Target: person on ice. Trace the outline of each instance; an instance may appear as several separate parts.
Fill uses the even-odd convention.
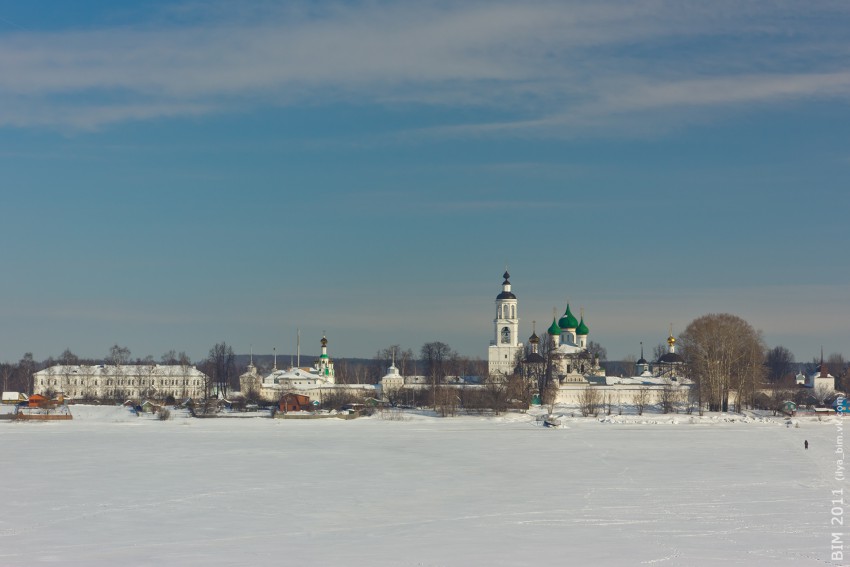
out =
[[[804,440],[804,447],[807,451],[809,445],[808,440]]]

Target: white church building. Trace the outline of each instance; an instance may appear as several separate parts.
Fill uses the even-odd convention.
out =
[[[519,341],[518,301],[510,282],[510,274],[506,271],[503,275],[502,291],[496,297],[496,315],[494,321],[494,335],[488,350],[488,371],[490,375],[508,375],[513,373],[519,362],[529,362],[529,357],[537,363],[543,360],[538,351],[539,339],[534,331],[529,340],[532,352],[526,357],[523,343]],[[604,375],[604,371],[599,365],[599,361],[587,350],[589,330],[582,313],[580,321],[575,318],[568,303],[565,314],[559,319],[553,317],[552,325],[548,328],[549,348],[555,371],[561,381],[586,382],[584,376],[590,374]]]
[[[488,353],[488,371],[491,375],[498,374],[510,375],[516,366],[519,354],[523,351],[524,345],[519,340],[519,321],[516,296],[511,290],[510,275],[506,270],[503,276],[502,291],[496,296],[496,313],[494,322],[494,337],[490,342]]]
[[[320,400],[327,395],[338,390],[360,390],[364,396],[376,396],[376,386],[371,384],[357,385],[342,385],[336,384],[333,360],[328,355],[328,338],[324,335],[321,340],[321,354],[310,367],[300,367],[295,365],[285,369],[278,369],[276,360],[270,373],[265,376],[261,376],[251,361],[246,372],[240,376],[240,390],[244,396],[250,392],[256,393],[261,399],[268,401],[279,401],[284,393],[296,393],[308,396],[313,399]]]
[[[510,274],[506,271],[503,276],[502,291],[496,296],[496,315],[493,321],[494,331],[488,350],[488,370],[491,375],[511,375],[519,363],[525,367],[527,376],[541,376],[546,370],[547,359],[540,352],[542,342],[551,363],[550,371],[557,387],[556,402],[568,404],[577,404],[588,387],[598,391],[609,400],[614,400],[618,403],[628,403],[636,397],[645,398],[648,404],[656,404],[673,390],[677,399],[688,400],[691,382],[682,376],[683,359],[675,350],[675,339],[671,333],[668,339],[669,351],[656,362],[652,370],[642,355],[635,369],[638,375],[631,377],[608,377],[598,357],[588,350],[589,329],[582,310],[578,319],[574,316],[569,303],[560,319],[555,315],[545,335],[539,338],[534,330],[529,339],[529,353],[519,339],[518,301],[510,282]]]

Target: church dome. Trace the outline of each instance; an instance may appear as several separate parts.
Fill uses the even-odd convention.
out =
[[[669,352],[659,357],[658,362],[667,364],[680,363],[684,362],[684,359],[677,353],[673,352]]]
[[[582,316],[581,320],[576,330],[576,334],[579,335],[588,335],[589,331],[589,330],[584,321],[583,316]]]
[[[641,365],[649,364],[648,363],[648,361],[642,356],[641,358],[637,360],[636,364]]]
[[[561,334],[561,330],[554,318],[551,326],[549,327],[548,332],[551,335],[559,335]]]
[[[578,321],[571,312],[570,308],[568,303],[566,310],[564,314],[558,322],[559,327],[562,329],[575,329],[578,325]]]
[[[537,333],[533,333],[529,339],[529,343],[539,343],[539,337],[535,334]]]
[[[503,291],[497,296],[496,300],[516,299],[516,297],[510,290],[511,285],[509,279],[510,275],[507,271],[503,274],[504,280],[503,285]]]
[[[531,364],[538,364],[545,363],[545,358],[538,353],[531,353],[526,357],[525,362]]]

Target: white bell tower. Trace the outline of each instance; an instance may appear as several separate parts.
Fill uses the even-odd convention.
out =
[[[519,342],[519,323],[517,301],[515,294],[511,292],[510,274],[506,271],[503,276],[502,291],[496,298],[496,315],[494,321],[494,338],[490,343],[488,351],[488,369],[490,374],[509,374],[513,373],[517,353],[522,349],[523,344]]]

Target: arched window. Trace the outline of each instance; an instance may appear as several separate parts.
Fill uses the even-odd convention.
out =
[[[517,306],[513,305],[511,307],[511,318],[516,318],[516,307]]]
[[[511,333],[509,328],[507,327],[503,327],[501,331],[501,343],[504,344],[510,344],[511,342]]]

